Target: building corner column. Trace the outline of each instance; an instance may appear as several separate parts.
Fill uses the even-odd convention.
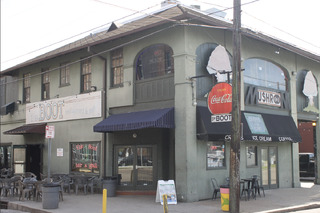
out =
[[[197,165],[197,151],[196,128],[196,107],[194,103],[195,99],[195,82],[189,79],[195,75],[195,60],[190,60],[190,58],[195,58],[195,56],[183,53],[174,56],[175,58],[175,177],[177,197],[179,201],[188,202],[198,201],[199,199],[197,182],[198,178]]]

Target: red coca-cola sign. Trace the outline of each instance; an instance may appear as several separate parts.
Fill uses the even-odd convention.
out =
[[[227,114],[231,112],[232,110],[232,87],[230,84],[226,83],[217,83],[212,89],[209,94],[207,99],[209,111],[213,114]]]

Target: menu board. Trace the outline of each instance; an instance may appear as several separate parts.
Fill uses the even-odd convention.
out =
[[[263,119],[261,115],[261,114],[248,113],[244,113],[246,119],[248,123],[248,125],[253,135],[254,134],[263,134],[267,135],[269,134]]]
[[[161,202],[161,205],[163,205],[163,195],[166,194],[167,196],[167,204],[177,204],[177,200],[175,186],[174,180],[170,180],[166,181],[162,180],[158,180],[156,196],[156,202]]]

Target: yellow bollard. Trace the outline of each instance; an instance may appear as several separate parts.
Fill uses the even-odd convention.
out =
[[[102,209],[102,213],[106,213],[107,211],[107,189],[103,189],[103,200]]]
[[[163,196],[163,205],[164,213],[168,213],[168,209],[167,196],[165,193]]]

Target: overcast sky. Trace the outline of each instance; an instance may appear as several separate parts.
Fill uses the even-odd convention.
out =
[[[124,21],[121,17],[133,18],[131,14],[141,15],[149,13],[160,8],[160,4],[162,0],[51,0],[1,0],[1,70],[4,70],[17,64],[85,36],[101,28],[105,27],[113,21]],[[320,55],[320,0],[306,0],[302,1],[294,0],[241,0],[242,5],[252,1],[252,3],[242,6],[242,25],[275,37],[309,51]],[[223,10],[227,13],[226,18],[232,19],[233,13],[232,9],[224,10],[233,6],[233,0],[180,0],[181,4],[192,5],[200,5],[201,9],[205,10],[213,7]]]

